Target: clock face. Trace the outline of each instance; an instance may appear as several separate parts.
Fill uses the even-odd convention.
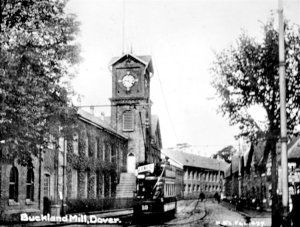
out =
[[[121,83],[122,81],[123,86],[127,89],[128,92],[133,85],[134,85],[137,80],[134,76],[129,73],[131,72],[127,72],[127,74],[123,77]]]

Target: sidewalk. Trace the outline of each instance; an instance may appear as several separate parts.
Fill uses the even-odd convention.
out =
[[[133,211],[132,209],[122,209],[118,210],[110,210],[95,212],[91,212],[84,214],[83,213],[79,214],[71,214],[69,215],[74,217],[73,221],[69,222],[55,222],[47,221],[31,222],[27,222],[8,225],[10,224],[1,225],[0,223],[0,227],[4,227],[8,226],[15,227],[31,227],[31,226],[35,227],[39,226],[43,227],[50,226],[65,226],[78,224],[82,225],[87,224],[89,224],[88,220],[91,216],[92,217],[97,220],[99,224],[100,222],[98,221],[104,221],[101,223],[113,223],[118,224],[119,217],[124,217],[130,215],[132,215]],[[99,220],[99,219],[103,219],[104,220]]]
[[[222,201],[221,204],[226,207],[243,215],[245,219],[248,217],[249,217],[251,222],[263,224],[264,227],[272,226],[271,225],[271,212],[267,211],[261,211],[246,209],[243,208],[241,211],[236,210],[236,209],[235,205],[231,204],[232,203]]]

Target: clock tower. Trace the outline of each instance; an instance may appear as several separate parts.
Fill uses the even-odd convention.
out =
[[[111,102],[112,106],[111,111],[111,124],[116,131],[126,135],[128,139],[127,172],[134,172],[138,163],[149,161],[146,155],[150,152],[151,135],[151,131],[150,127],[151,117],[150,86],[150,79],[153,73],[152,61],[150,56],[137,56],[130,54],[126,54],[120,57],[113,58],[110,65],[112,72],[112,95]]]

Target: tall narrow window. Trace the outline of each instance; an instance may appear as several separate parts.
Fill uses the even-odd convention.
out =
[[[50,175],[48,174],[44,174],[44,197],[50,198]]]
[[[100,174],[99,170],[97,171],[96,172],[96,197],[99,198],[101,197],[101,188],[102,184],[100,183],[102,183],[100,178]]]
[[[112,163],[116,163],[117,158],[116,155],[116,146],[115,145],[111,145],[111,161]]]
[[[106,142],[105,145],[105,160],[106,162],[110,162],[111,160],[111,145],[110,144]]]
[[[10,172],[9,192],[9,199],[13,200],[17,202],[18,200],[18,171],[16,167],[12,167],[11,171]]]
[[[123,114],[123,131],[133,131],[134,129],[134,118],[133,111],[125,111]]]
[[[26,199],[28,199],[32,201],[34,200],[34,173],[32,168],[28,168],[27,172],[26,189]]]
[[[90,196],[91,184],[90,180],[91,178],[91,171],[89,170],[87,170],[86,177],[86,197],[89,198],[90,198],[91,194]]]
[[[101,160],[103,160],[103,145],[101,143],[100,138],[97,138],[97,158]]]
[[[78,149],[79,137],[77,132],[76,131],[73,135],[73,152],[76,154],[78,154]]]
[[[92,140],[93,142],[93,137],[90,135],[88,135],[88,156],[90,157],[94,157],[94,150],[92,146],[93,146]]]

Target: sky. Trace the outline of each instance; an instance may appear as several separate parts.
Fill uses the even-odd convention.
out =
[[[260,39],[262,34],[262,26],[273,14],[276,22],[278,4],[278,0],[69,0],[68,7],[68,12],[76,14],[78,19],[81,23],[81,32],[77,41],[81,44],[83,61],[78,68],[78,73],[72,83],[75,91],[82,96],[79,105],[109,105],[112,91],[112,81],[109,63],[112,57],[121,56],[123,52],[139,55],[151,55],[154,66],[154,74],[151,80],[151,87],[152,113],[159,116],[163,147],[165,148],[172,147],[179,143],[188,143],[196,147],[200,155],[215,153],[226,146],[231,145],[236,146],[240,143],[233,138],[238,132],[237,128],[229,125],[229,121],[217,112],[219,101],[214,90],[211,85],[212,79],[211,67],[214,60],[214,53],[217,53],[233,44],[239,35],[244,31],[251,36]],[[284,16],[293,23],[300,24],[300,0],[284,0]],[[110,115],[110,107],[100,107],[95,109],[95,113],[99,115],[103,111],[106,116]],[[263,118],[255,109],[252,116],[259,121]]]

